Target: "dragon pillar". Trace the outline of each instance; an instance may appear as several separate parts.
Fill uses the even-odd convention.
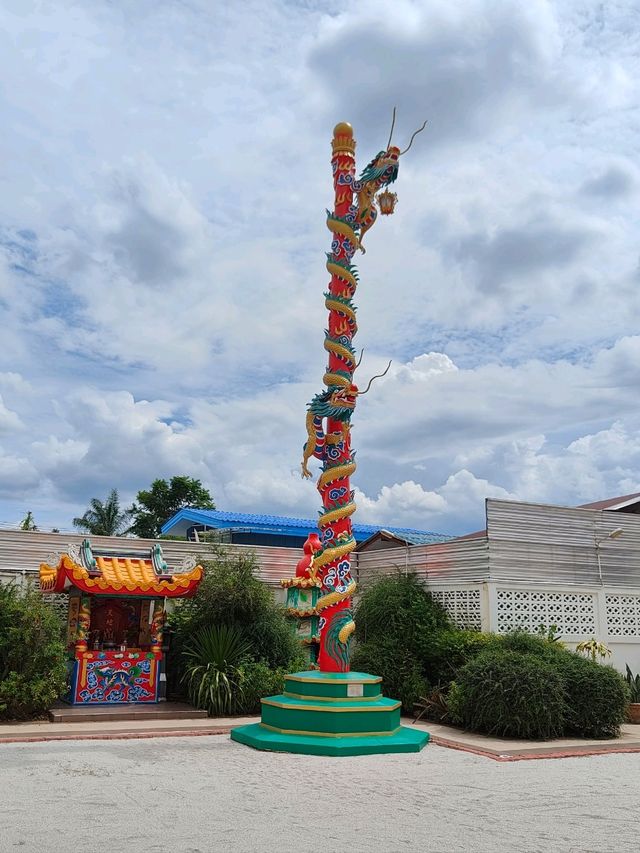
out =
[[[327,226],[333,235],[326,265],[331,278],[324,300],[329,313],[324,345],[328,355],[328,364],[323,380],[326,388],[314,397],[309,406],[306,423],[307,435],[302,465],[303,476],[311,477],[307,462],[313,456],[321,461],[322,469],[317,485],[322,501],[319,523],[322,549],[314,558],[314,571],[321,584],[321,594],[317,605],[320,633],[319,668],[327,672],[348,672],[350,638],[354,630],[351,602],[356,586],[351,574],[350,555],[355,546],[351,518],[356,509],[350,479],[356,469],[355,454],[352,450],[350,424],[359,391],[353,380],[356,363],[353,341],[357,328],[354,298],[358,282],[357,270],[351,261],[357,248],[363,250],[362,239],[377,217],[374,199],[376,193],[397,178],[400,150],[393,146],[379,153],[366,168],[358,180],[355,176],[355,141],[350,124],[340,123],[335,127],[332,145],[332,164],[335,199],[333,212],[327,212]]]
[[[350,555],[354,547],[351,518],[355,510],[350,480],[356,468],[351,443],[350,422],[358,397],[361,393],[353,381],[356,364],[353,341],[357,329],[354,299],[358,277],[351,260],[377,217],[376,200],[382,213],[392,213],[396,195],[383,189],[397,177],[400,150],[388,144],[355,179],[355,142],[351,125],[342,122],[334,128],[332,161],[335,196],[334,210],[327,215],[327,225],[333,236],[326,266],[331,278],[325,301],[329,316],[324,345],[329,357],[324,379],[325,388],[310,402],[302,466],[303,476],[312,477],[307,464],[313,456],[322,462],[317,486],[323,503],[319,519],[320,536],[311,533],[304,547],[304,555],[297,565],[295,577],[285,580],[290,614],[301,620],[310,618],[308,641],[316,642],[315,618],[320,631],[318,667],[285,676],[283,693],[261,699],[261,722],[237,727],[231,730],[232,740],[260,749],[323,755],[353,755],[420,751],[430,738],[426,731],[400,726],[401,701],[382,696],[380,676],[349,671],[350,645],[354,627],[351,604],[356,585],[351,575]]]

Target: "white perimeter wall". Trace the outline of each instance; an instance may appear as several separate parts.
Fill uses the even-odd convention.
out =
[[[518,628],[535,634],[541,624],[548,628],[555,624],[559,637],[571,649],[582,641],[594,638],[608,646],[613,654],[608,661],[624,674],[627,663],[634,673],[640,672],[640,589],[622,589],[614,587],[582,588],[554,586],[533,586],[485,582],[477,584],[444,585],[426,582],[427,587],[437,601],[443,605],[455,623],[463,627],[503,634]]]

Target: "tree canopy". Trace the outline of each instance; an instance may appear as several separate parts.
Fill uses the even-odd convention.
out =
[[[96,498],[91,499],[89,507],[82,516],[73,519],[74,526],[84,532],[94,535],[116,536],[128,532],[127,527],[130,516],[130,510],[121,510],[117,489],[112,489],[104,502]]]
[[[215,505],[209,492],[202,484],[200,480],[184,476],[174,476],[168,481],[164,479],[155,479],[148,490],[139,491],[135,501],[129,511],[133,522],[128,530],[141,538],[154,538],[158,536],[162,525],[179,510],[189,506],[204,509],[215,509]]]

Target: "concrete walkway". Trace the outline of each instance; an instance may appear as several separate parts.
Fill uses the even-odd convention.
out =
[[[102,739],[120,739],[142,737],[148,737],[227,734],[233,726],[259,721],[258,717],[235,717],[231,718],[205,718],[170,720],[156,719],[143,720],[74,722],[65,723],[42,721],[22,723],[0,723],[0,743],[12,743],[69,740]]]
[[[524,761],[501,763],[472,754],[430,744],[419,754],[371,756],[341,759],[258,752],[222,737],[173,738],[0,745],[0,850],[28,853],[110,853],[132,849],[152,853],[345,853],[550,853],[624,853],[638,849],[638,803],[640,799],[640,756],[616,754],[558,761]]]
[[[232,717],[230,718],[159,719],[54,723],[42,721],[23,723],[0,723],[0,743],[12,743],[68,740],[125,739],[134,738],[227,735],[232,727],[259,722],[259,717]],[[542,758],[554,758],[624,752],[640,752],[640,725],[625,724],[620,738],[612,740],[560,739],[538,742],[490,737],[439,724],[422,721],[414,725],[430,732],[432,742],[445,747],[471,752],[500,761],[509,761]],[[412,726],[411,720],[404,720],[405,725]]]
[[[556,758],[585,755],[593,755],[622,752],[640,752],[640,725],[624,724],[620,738],[613,739],[560,738],[549,741],[537,741],[519,740],[491,737],[438,724],[421,722],[416,725],[423,725],[431,733],[432,741],[442,746],[468,751],[498,760],[518,760],[540,758]]]

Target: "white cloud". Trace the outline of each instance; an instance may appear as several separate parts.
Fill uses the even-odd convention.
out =
[[[37,470],[26,458],[6,453],[0,448],[0,497],[12,501],[19,500],[36,489],[40,482],[40,476]]]
[[[145,7],[63,3],[54,6],[26,1],[1,10],[0,53],[5,78],[0,161],[6,164],[0,201],[0,431],[0,520],[21,516],[26,501],[62,527],[89,499],[117,486],[127,500],[156,477],[184,473],[203,479],[222,508],[309,515],[318,504],[318,494],[298,477],[306,401],[318,390],[324,364],[323,252],[329,247],[323,211],[331,202],[328,144],[332,123],[345,118],[355,123],[360,168],[385,142],[392,104],[399,106],[396,138],[402,145],[425,116],[430,124],[401,162],[396,215],[379,220],[359,264],[360,386],[394,359],[391,371],[360,401],[354,423],[361,520],[462,532],[481,525],[485,495],[574,503],[636,488],[640,478],[635,397],[640,380],[636,135],[638,60],[631,38],[636,13],[631,2],[609,4],[605,13],[573,3],[472,0],[463,6],[444,2],[305,4],[251,2],[221,10],[202,0]]]
[[[358,489],[356,493],[356,500],[360,513],[360,517],[363,522],[380,523],[380,519],[386,519],[385,524],[410,526],[417,525],[424,526],[425,520],[444,512],[447,506],[445,499],[437,493],[425,491],[421,485],[413,481],[406,481],[389,486],[383,486],[375,498],[369,498]]]
[[[527,106],[562,99],[565,88],[557,68],[563,43],[550,5],[540,0],[527,4],[473,0],[460,7],[444,2],[421,4],[399,0],[394,6],[394,26],[389,26],[389,4],[374,1],[325,19],[311,57],[313,69],[324,78],[328,98],[339,106],[348,104],[359,124],[367,126],[374,116],[377,124],[387,104],[398,104],[405,137],[408,117],[427,116],[432,120],[431,139],[442,144],[489,132],[496,122],[522,113]]]
[[[30,383],[22,377],[19,373],[11,372],[0,373],[0,386],[10,392],[16,392],[22,395],[29,394],[32,390]]]
[[[23,425],[17,413],[7,408],[3,400],[2,395],[0,395],[0,433],[20,429]]]

